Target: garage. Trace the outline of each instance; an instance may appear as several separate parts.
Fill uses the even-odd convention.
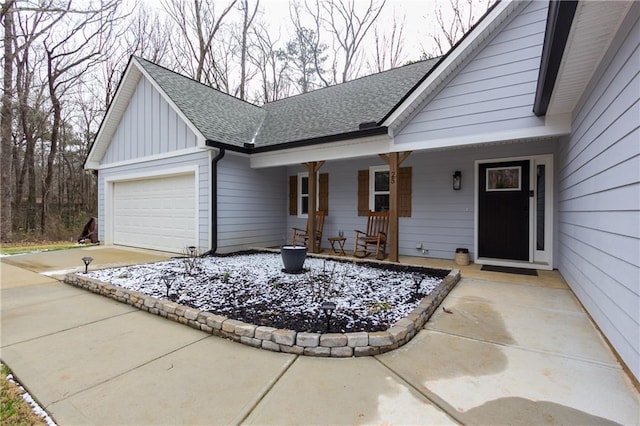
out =
[[[112,188],[113,212],[112,221],[113,243],[119,245],[151,249],[179,253],[185,252],[187,246],[196,245],[197,214],[196,193],[196,181],[194,173],[115,182]]]

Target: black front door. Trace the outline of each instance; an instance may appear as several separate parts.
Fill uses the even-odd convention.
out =
[[[478,220],[478,256],[486,258],[507,259],[529,261],[529,209],[529,170],[530,164],[529,160],[494,163],[485,163],[479,165]]]

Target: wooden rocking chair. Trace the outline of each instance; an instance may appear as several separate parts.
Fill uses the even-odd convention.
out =
[[[310,226],[308,221],[306,229],[293,228],[292,245],[303,245],[307,246],[307,242],[309,237],[308,227]],[[315,233],[316,243],[320,252],[321,246],[324,221],[326,214],[324,211],[316,211],[316,229]]]
[[[375,252],[377,260],[383,260],[386,256],[386,247],[389,222],[389,212],[376,212],[370,211],[368,217],[366,232],[355,230],[355,235],[354,256],[362,258],[368,256]]]

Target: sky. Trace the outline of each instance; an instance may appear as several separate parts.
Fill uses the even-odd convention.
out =
[[[434,45],[430,36],[437,30],[437,24],[434,10],[441,8],[446,20],[447,12],[451,10],[451,0],[387,0],[378,22],[388,23],[390,29],[395,14],[400,23],[404,18],[404,48],[405,60],[415,60],[419,58],[423,51],[434,52]],[[290,26],[289,9],[289,0],[261,0],[261,6],[264,11],[264,19],[274,25],[285,25]],[[474,8],[474,14],[477,19],[483,15],[487,8],[488,0],[473,0]],[[356,5],[361,5],[364,9],[369,4],[369,0],[355,0]],[[460,2],[465,4],[466,0],[461,0]],[[449,13],[449,19],[453,16]]]

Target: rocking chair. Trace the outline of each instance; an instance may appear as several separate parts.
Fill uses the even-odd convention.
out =
[[[355,230],[355,235],[354,256],[362,258],[374,253],[376,254],[376,259],[383,260],[386,256],[386,247],[389,222],[389,212],[376,212],[370,211],[368,215],[367,227],[366,232]]]
[[[307,246],[307,242],[309,238],[309,224],[307,221],[307,225],[306,229],[294,228],[293,229],[292,245],[303,245]],[[324,221],[326,214],[324,211],[316,211],[316,232],[315,230],[316,245],[320,251],[321,245],[322,237]]]

